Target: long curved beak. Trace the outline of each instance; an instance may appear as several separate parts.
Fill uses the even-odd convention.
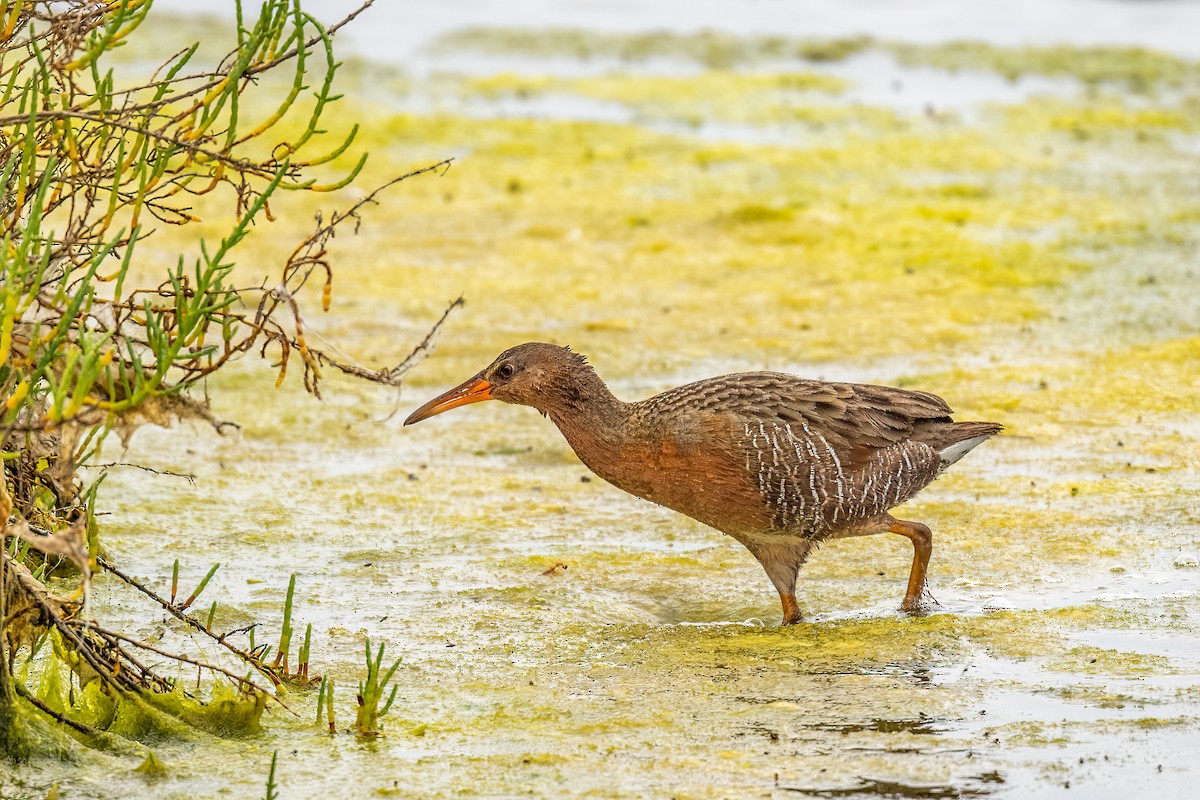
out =
[[[492,385],[477,375],[460,385],[432,399],[413,412],[404,422],[405,426],[418,422],[456,407],[492,399],[491,395]]]

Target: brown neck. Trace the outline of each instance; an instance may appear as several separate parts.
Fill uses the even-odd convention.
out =
[[[629,435],[629,405],[617,399],[590,366],[571,373],[570,379],[559,385],[553,395],[546,398],[545,408],[541,409],[554,423],[583,462],[603,477],[606,463],[618,458],[621,447]]]

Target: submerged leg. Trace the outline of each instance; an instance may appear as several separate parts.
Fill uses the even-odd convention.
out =
[[[914,548],[914,555],[906,593],[900,609],[907,612],[916,612],[923,609],[921,599],[925,589],[927,569],[932,550],[932,531],[922,523],[897,520],[888,528],[889,532],[905,536],[910,539]]]

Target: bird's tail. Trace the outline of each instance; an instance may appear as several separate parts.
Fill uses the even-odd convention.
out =
[[[943,470],[954,464],[969,452],[992,436],[1003,430],[1003,426],[997,423],[987,422],[958,422],[954,424],[946,443],[939,451],[940,467]]]

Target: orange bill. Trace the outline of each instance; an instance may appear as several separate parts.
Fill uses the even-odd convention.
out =
[[[405,426],[418,422],[456,407],[491,399],[492,385],[477,375],[458,386],[434,398],[413,412],[404,422]]]

